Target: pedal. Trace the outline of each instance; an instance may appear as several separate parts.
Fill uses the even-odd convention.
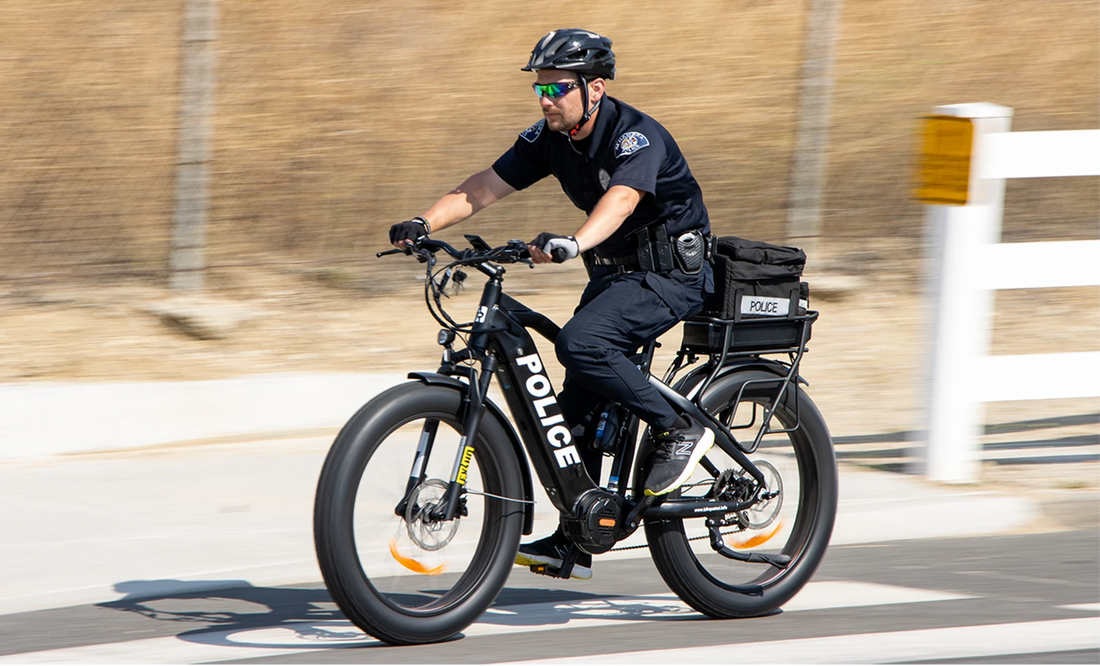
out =
[[[570,579],[575,564],[580,552],[576,545],[571,545],[562,562],[562,566],[558,569],[547,564],[538,564],[529,566],[532,573],[549,576],[555,578]]]
[[[540,564],[538,565],[530,565],[529,568],[532,573],[543,575],[555,578],[563,578],[568,579],[570,574],[563,575],[560,569],[555,568],[545,564]]]

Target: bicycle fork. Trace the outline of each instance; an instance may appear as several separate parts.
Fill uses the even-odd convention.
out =
[[[465,375],[470,379],[460,413],[463,429],[447,489],[443,497],[427,514],[427,518],[433,522],[450,521],[462,514],[461,499],[466,484],[469,467],[475,455],[474,442],[486,409],[485,401],[489,383],[497,367],[497,360],[492,356],[487,354],[480,375],[474,368],[463,368]],[[395,514],[404,516],[412,493],[424,480],[426,466],[431,454],[439,423],[438,419],[428,419],[423,427],[403,498],[395,508]]]

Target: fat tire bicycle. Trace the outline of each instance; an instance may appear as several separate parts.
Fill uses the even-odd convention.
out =
[[[685,319],[683,345],[661,380],[649,373],[657,342],[632,358],[674,408],[703,422],[715,432],[715,445],[681,489],[657,498],[642,493],[652,442],[636,417],[610,401],[581,437],[563,419],[530,330],[553,342],[559,326],[503,292],[504,264],[531,263],[525,242],[513,240],[494,249],[477,236],[466,236],[471,248],[459,250],[441,241],[422,236],[408,250],[426,265],[425,302],[440,325],[441,365],[436,372],[410,372],[408,381],[384,391],[362,407],[341,430],[328,453],[318,482],[314,511],[314,540],[321,572],[333,600],[349,620],[369,634],[389,644],[420,644],[450,639],[478,619],[495,600],[510,574],[522,535],[533,533],[535,499],[531,467],[559,515],[561,528],[573,543],[559,567],[531,566],[533,572],[567,579],[579,553],[607,553],[642,527],[652,559],[666,584],[690,607],[712,618],[740,618],[769,614],[792,598],[812,577],[826,550],[834,524],[838,492],[835,453],[826,423],[804,389],[798,370],[817,312],[793,308],[786,318],[741,321],[701,317]],[[458,323],[443,308],[446,287],[466,280],[465,267],[487,276],[474,321]],[[606,480],[589,477],[578,451],[581,446],[595,447],[612,458]],[[512,417],[486,396],[494,376]],[[451,257],[444,267],[436,265],[439,252]]]

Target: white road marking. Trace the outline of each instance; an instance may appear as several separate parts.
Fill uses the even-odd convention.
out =
[[[1100,648],[1100,618],[1073,619],[863,634],[634,652],[599,655],[600,664],[731,663],[781,663],[849,664],[867,663],[869,658],[875,663],[1040,653]],[[571,658],[510,662],[516,664],[591,664],[592,656]]]
[[[0,664],[30,663],[192,663],[294,654],[334,648],[381,646],[347,621],[320,621],[236,631],[219,631],[17,654],[0,657]],[[612,597],[608,599],[515,605],[491,610],[463,633],[467,636],[484,636],[627,624],[640,622],[702,620],[703,616],[691,609],[674,595],[670,593],[635,597]],[[823,581],[810,583],[783,608],[786,613],[837,608],[946,601],[971,598],[953,593],[849,581]]]
[[[1070,610],[1090,612],[1100,612],[1100,603],[1088,603],[1084,604],[1079,604],[1059,606],[1058,608]]]

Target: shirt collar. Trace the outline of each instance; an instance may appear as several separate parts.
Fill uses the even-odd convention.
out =
[[[605,94],[600,104],[600,109],[595,121],[595,125],[587,151],[587,156],[589,160],[593,159],[616,123],[618,118],[618,107],[614,100],[609,96]]]

